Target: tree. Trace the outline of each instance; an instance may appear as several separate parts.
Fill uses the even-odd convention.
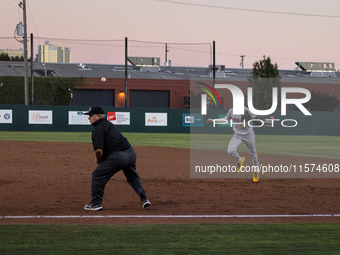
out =
[[[253,105],[255,109],[260,110],[266,110],[271,108],[273,99],[272,94],[273,87],[278,87],[278,98],[277,102],[278,102],[276,110],[280,107],[281,89],[282,85],[281,78],[279,75],[278,65],[276,63],[274,64],[271,63],[271,58],[263,56],[263,59],[254,63],[251,75],[248,80],[250,84],[249,87],[253,87]]]
[[[10,61],[11,60],[8,54],[9,53],[3,53],[3,51],[0,55],[0,61]]]
[[[16,57],[11,57],[11,61],[24,61],[24,56],[14,56]]]
[[[84,86],[84,78],[60,77],[35,77],[34,82],[34,105],[71,105],[71,94],[75,86],[76,87],[80,87]],[[24,104],[24,95],[23,91],[24,85],[24,77],[4,76],[0,76],[0,104]],[[29,94],[29,99],[31,96]]]
[[[277,63],[274,64],[274,66],[271,62],[271,59],[272,58],[263,56],[263,60],[258,61],[253,64],[252,75],[253,78],[280,78]]]
[[[17,56],[13,57],[15,56],[10,57],[8,54],[9,53],[3,53],[3,51],[0,55],[0,61],[24,61],[24,57],[22,56]]]

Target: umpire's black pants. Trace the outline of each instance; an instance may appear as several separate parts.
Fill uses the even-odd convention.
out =
[[[144,189],[143,188],[140,177],[136,171],[136,159],[137,155],[132,145],[130,148],[124,151],[118,151],[110,154],[104,161],[100,162],[94,170],[92,174],[92,178],[91,193],[92,197],[91,202],[96,205],[101,205],[104,193],[105,186],[112,176],[118,172],[118,171],[123,170],[128,182],[142,200],[146,198]]]

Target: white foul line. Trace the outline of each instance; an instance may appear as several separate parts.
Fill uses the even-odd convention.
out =
[[[306,217],[340,217],[340,214],[303,214],[301,215],[44,215],[22,216],[0,216],[0,219],[40,219],[59,218],[63,219],[74,218],[283,218]]]

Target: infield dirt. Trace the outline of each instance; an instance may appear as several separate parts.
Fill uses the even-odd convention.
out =
[[[143,209],[139,199],[127,182],[122,172],[117,173],[107,184],[103,202],[103,211],[93,212],[82,209],[90,200],[91,173],[95,167],[92,145],[83,143],[20,142],[16,141],[0,141],[1,169],[0,173],[0,224],[133,224],[188,223],[261,223],[294,222],[340,222],[340,217],[320,217],[226,218],[70,218],[53,218],[9,219],[1,216],[25,216],[48,215],[62,216],[75,215],[291,215],[340,214],[340,179],[260,179],[260,183],[253,183],[250,175],[248,179],[191,179],[189,169],[190,149],[151,147],[135,147],[137,154],[137,171],[140,175],[147,195],[153,206]],[[273,164],[277,163],[298,164],[302,162],[316,163],[339,164],[338,160],[267,155],[259,154],[260,161]],[[243,157],[250,158],[249,153],[240,153]],[[231,164],[236,164],[227,154]]]

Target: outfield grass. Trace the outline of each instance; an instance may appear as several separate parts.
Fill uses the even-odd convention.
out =
[[[318,158],[339,159],[340,151],[340,137],[320,136],[294,136],[272,135],[256,135],[256,146],[258,153],[265,154],[285,155],[307,157]],[[226,150],[232,135],[220,134],[194,135],[187,134],[151,133],[123,133],[134,146],[155,146],[166,147],[187,148],[191,147],[197,149]],[[59,142],[72,142],[91,143],[91,132],[12,132],[2,131],[0,134],[0,140],[36,141]],[[243,152],[247,152],[246,146],[242,143],[237,151]]]
[[[102,225],[46,225],[38,226],[30,225],[0,226],[0,254],[32,254],[36,255],[43,254],[134,254],[244,254],[297,254],[301,255],[340,254],[339,247],[339,223],[333,224],[207,224],[155,225],[120,225],[114,226]]]
[[[60,142],[70,142],[91,143],[91,132],[16,132],[0,131],[0,140],[32,141]],[[140,146],[152,146],[171,147],[190,148],[190,134],[179,134],[157,133],[123,133],[133,145]]]
[[[263,154],[286,155],[316,158],[339,159],[340,151],[340,137],[328,136],[299,136],[277,135],[256,135],[256,149],[258,153]],[[211,150],[219,150],[226,151],[232,135],[224,134],[201,134],[197,135],[191,135],[191,148]],[[243,142],[238,148],[238,152],[249,152],[246,146]]]

